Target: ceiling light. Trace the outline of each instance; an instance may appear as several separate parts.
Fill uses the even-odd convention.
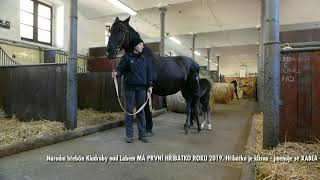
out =
[[[178,44],[182,44],[180,43],[182,42],[174,37],[169,37],[170,40]]]
[[[137,12],[132,9],[120,1],[118,0],[107,0],[110,2],[114,5],[121,9],[122,10],[128,13],[129,14],[135,16],[133,15],[137,15]]]
[[[194,51],[195,54],[199,56],[201,55],[198,51]]]

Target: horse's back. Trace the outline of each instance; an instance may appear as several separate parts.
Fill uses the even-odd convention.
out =
[[[164,57],[160,56],[159,59],[162,61],[164,61],[178,64],[179,65],[183,65],[187,68],[189,69],[192,68],[196,69],[200,69],[200,68],[199,64],[195,62],[195,61],[188,57],[184,56],[174,56]]]
[[[155,83],[154,90],[157,95],[165,96],[166,95],[170,95],[176,93],[185,87],[186,82],[188,73],[188,67],[185,63],[183,59],[174,57],[159,57],[159,60],[154,63],[153,62],[152,69],[153,73],[155,73],[155,80],[154,78]]]
[[[183,90],[190,86],[190,82],[188,82],[191,76],[197,75],[197,66],[199,65],[190,58],[183,56],[166,57],[162,57],[158,56],[159,60],[158,58],[152,65],[152,70],[155,74],[155,85],[154,89],[156,94],[164,96],[165,95],[170,95],[175,93],[181,90]]]

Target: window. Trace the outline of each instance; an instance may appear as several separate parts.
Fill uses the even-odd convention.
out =
[[[105,45],[107,45],[109,40],[110,34],[110,26],[106,26],[105,31]]]
[[[45,44],[52,45],[52,7],[36,0],[20,0],[20,34],[22,39],[25,40],[41,43]]]

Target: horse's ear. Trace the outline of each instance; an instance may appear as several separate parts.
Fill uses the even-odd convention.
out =
[[[121,20],[117,17],[116,16],[115,22],[117,22]]]
[[[124,22],[127,24],[129,24],[129,23],[131,16],[131,14]]]

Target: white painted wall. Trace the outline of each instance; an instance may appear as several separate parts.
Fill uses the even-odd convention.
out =
[[[105,27],[104,23],[98,22],[100,21],[90,20],[83,16],[82,12],[78,10],[78,51],[83,54],[85,54],[88,52],[88,48],[90,47],[94,47],[105,46]]]
[[[258,45],[246,45],[244,46],[231,46],[212,48],[210,56],[211,56],[210,70],[217,70],[217,67],[215,63],[217,60],[216,55],[220,55],[220,73],[224,75],[231,76],[239,76],[242,64],[247,65],[246,74],[253,73],[257,73],[257,57]],[[168,39],[166,39],[165,44],[165,52],[173,50],[177,55],[181,55],[189,57],[192,57],[191,51],[183,45],[179,45],[175,43]],[[207,66],[208,62],[204,58],[207,54],[207,49],[195,49],[201,53],[201,56],[195,55],[195,61],[201,66]],[[144,39],[145,42],[159,42],[159,38],[151,38],[149,39]]]
[[[0,13],[0,19],[10,21],[11,26],[10,29],[8,29],[0,28],[0,38],[4,38],[14,40],[18,40],[20,37],[20,26],[19,22],[20,16],[19,10],[20,8],[19,4],[19,0],[1,0]]]
[[[45,3],[53,6],[53,30],[52,28],[53,35],[52,40],[53,44],[51,47],[44,45],[21,40],[20,33],[20,0],[1,0],[0,13],[0,19],[8,20],[11,24],[11,28],[9,29],[0,28],[0,38],[10,40],[21,42],[44,47],[55,48],[64,49],[62,50],[68,51],[69,47],[69,43],[70,15],[70,1],[68,0],[60,1],[62,0],[40,0]],[[104,46],[104,23],[100,21],[94,20],[90,20],[84,16],[82,12],[78,10],[78,53],[83,54],[87,54],[89,47]],[[57,47],[57,31],[56,27],[57,23],[57,8],[64,5],[64,16],[63,31],[62,29],[63,35],[63,46]]]
[[[220,72],[222,75],[231,76],[239,76],[241,68],[241,65],[244,64],[247,66],[246,72],[247,74],[252,73],[256,73],[257,71],[257,55],[253,54],[249,54],[245,55],[224,55],[220,57]]]

